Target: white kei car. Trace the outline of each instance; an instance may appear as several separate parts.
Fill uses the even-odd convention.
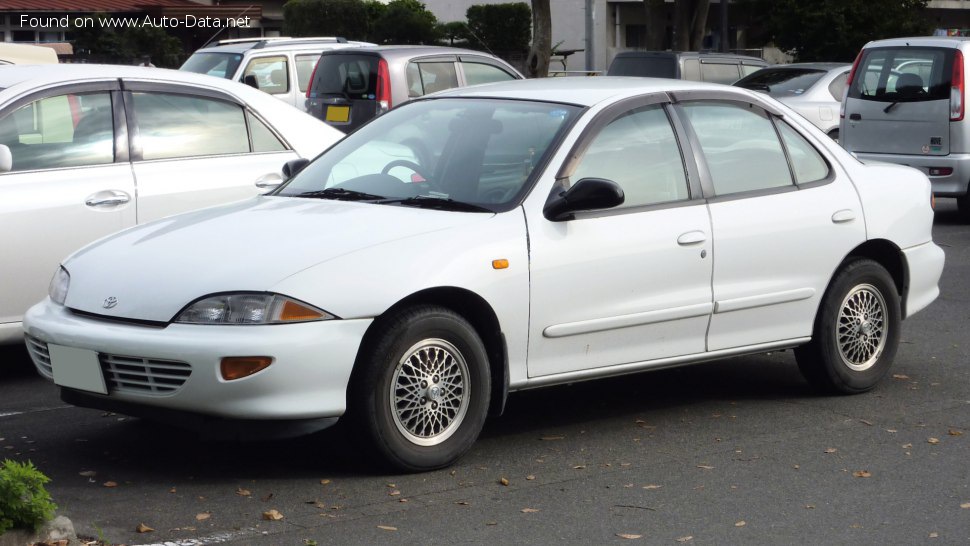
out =
[[[133,228],[75,253],[55,271],[48,298],[31,308],[24,320],[30,352],[40,373],[58,385],[66,402],[220,430],[238,422],[279,435],[324,427],[348,418],[380,459],[401,470],[425,470],[449,465],[470,448],[489,414],[501,412],[507,392],[794,347],[799,366],[810,383],[829,391],[852,393],[870,390],[886,374],[896,353],[902,320],[935,300],[945,255],[931,239],[933,212],[929,181],[914,168],[861,164],[805,120],[769,97],[738,88],[684,81],[601,77],[517,81],[448,91],[396,108],[350,135],[305,167],[273,194]]]
[[[276,187],[281,181],[281,167],[289,160],[316,156],[344,135],[313,118],[247,86],[212,77],[171,70],[123,66],[54,64],[41,66],[7,66],[0,68],[0,234],[0,344],[22,341],[22,316],[29,306],[44,296],[50,270],[72,251],[121,229],[182,212],[249,198]]]

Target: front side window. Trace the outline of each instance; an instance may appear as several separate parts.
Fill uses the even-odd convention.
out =
[[[243,74],[242,81],[249,83],[254,80],[258,89],[270,94],[280,94],[289,92],[288,64],[285,56],[256,58],[250,61]]]
[[[467,85],[471,86],[481,84],[512,80],[516,78],[513,75],[493,65],[462,60],[461,62]]]
[[[632,207],[650,205],[689,199],[687,180],[679,147],[673,129],[662,106],[650,106],[629,112],[614,120],[595,136],[570,179],[575,182],[585,178],[602,178],[614,181],[623,189],[625,196],[623,207]]]
[[[683,109],[699,141],[717,195],[727,195],[750,191],[792,186],[792,177],[783,149],[772,122],[763,110],[733,103],[705,102],[684,103]]]
[[[864,51],[849,91],[849,97],[882,102],[916,102],[949,99],[954,55],[954,49],[909,47],[903,48],[871,48]]]
[[[249,137],[242,107],[232,103],[209,98],[166,93],[132,92],[135,119],[138,129],[136,147],[141,147],[143,160],[149,160],[245,153],[250,151]]]
[[[489,210],[505,210],[523,194],[532,173],[542,163],[552,144],[579,113],[579,107],[564,104],[508,100],[464,99],[439,99],[411,103],[386,113],[345,138],[297,174],[278,194],[286,196],[349,199],[388,204],[426,203],[430,201],[474,204]]]
[[[58,95],[34,101],[4,116],[0,121],[0,143],[9,146],[13,160],[13,171],[74,167],[112,163],[114,159],[114,132],[111,99],[109,92]]]

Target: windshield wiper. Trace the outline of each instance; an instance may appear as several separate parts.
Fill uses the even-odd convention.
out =
[[[484,212],[493,213],[494,211],[483,206],[447,198],[424,196],[414,196],[409,198],[385,200],[380,202],[380,204],[394,204],[439,210],[445,210],[463,212]]]
[[[894,101],[896,102],[893,102],[883,109],[884,113],[888,113],[900,103],[899,101]]]
[[[327,199],[346,201],[376,201],[386,198],[382,196],[359,191],[333,187],[322,190],[309,191],[296,194],[295,197],[303,197]]]

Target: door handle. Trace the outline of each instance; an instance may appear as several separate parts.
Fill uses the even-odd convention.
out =
[[[678,237],[677,241],[679,245],[685,246],[697,244],[706,241],[706,234],[702,231],[697,230],[693,231],[687,232]]]
[[[854,113],[850,114],[849,119],[853,121],[857,121],[862,119],[861,114],[857,113]]]
[[[92,207],[109,207],[116,206],[128,203],[131,198],[129,194],[120,190],[104,190],[88,196],[85,200],[85,205]]]
[[[838,224],[851,222],[851,221],[855,220],[856,216],[855,212],[850,209],[844,209],[835,212],[832,216],[832,222]]]
[[[255,186],[258,188],[268,190],[278,187],[283,180],[279,173],[270,173],[262,176],[255,180]]]

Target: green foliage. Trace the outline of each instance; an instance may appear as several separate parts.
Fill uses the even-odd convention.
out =
[[[361,0],[290,0],[283,5],[284,18],[283,31],[285,35],[297,37],[304,36],[335,36],[360,41],[368,36],[370,7]]]
[[[466,12],[466,16],[473,45],[492,51],[525,51],[529,49],[531,35],[532,15],[530,5],[524,2],[483,5],[471,5]]]
[[[11,528],[35,529],[40,525],[53,517],[56,508],[44,486],[50,479],[34,467],[31,462],[21,463],[6,459],[0,468],[0,534]]]
[[[453,22],[444,23],[438,24],[438,34],[445,40],[449,42],[449,44],[453,45],[457,42],[472,42],[467,23],[460,21]]]
[[[752,28],[762,28],[764,35],[759,38],[774,41],[777,46],[796,55],[798,61],[840,61],[851,62],[864,44],[872,40],[893,37],[926,35],[930,31],[926,11],[927,0],[818,0],[807,2],[803,0],[743,0],[739,6],[753,17]]]
[[[88,27],[71,29],[71,35],[76,54],[91,56],[117,62],[135,62],[147,56],[155,66],[176,68],[181,64],[184,53],[181,41],[177,38],[168,34],[163,28],[153,27],[103,28]],[[92,16],[96,19],[108,19],[108,14],[98,13]]]
[[[373,30],[372,41],[389,44],[436,44],[440,37],[438,21],[420,0],[392,0],[387,5],[380,17],[373,22]]]

